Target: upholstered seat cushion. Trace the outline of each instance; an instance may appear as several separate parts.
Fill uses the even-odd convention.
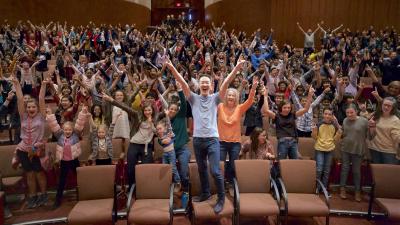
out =
[[[388,219],[391,220],[396,221],[400,221],[400,199],[379,198],[378,198],[376,198],[376,202],[383,208],[384,208],[388,215]]]
[[[193,202],[193,211],[196,219],[202,220],[215,219],[220,217],[221,216],[230,216],[232,215],[234,210],[232,202],[229,198],[225,197],[225,201],[223,210],[218,214],[215,214],[214,209],[213,209],[216,203],[217,199],[217,195],[213,195],[209,200],[201,202]]]
[[[170,221],[169,203],[169,199],[137,199],[132,205],[128,218],[128,224],[168,224]]]
[[[269,193],[241,193],[240,196],[240,215],[251,217],[264,216],[275,215],[279,214],[279,209],[277,203]]]
[[[2,178],[2,182],[5,188],[6,187],[13,187],[20,183],[21,182],[23,178],[22,176],[16,176],[14,177],[8,177]]]
[[[312,194],[304,194],[292,193],[288,193],[288,214],[292,216],[325,216],[329,215],[329,209],[325,202],[321,199],[320,199],[318,195]]]
[[[78,225],[101,224],[112,224],[112,219],[113,199],[99,199],[97,200],[93,200],[79,201],[74,207],[71,211],[68,216],[68,225]]]

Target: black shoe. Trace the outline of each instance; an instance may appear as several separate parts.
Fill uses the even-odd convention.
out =
[[[202,194],[199,196],[194,196],[192,199],[193,202],[202,202],[210,199],[211,198],[211,194],[205,195],[206,194]]]
[[[61,200],[57,199],[56,199],[52,207],[52,210],[54,210],[60,207],[61,205]]]
[[[38,207],[45,205],[46,205],[47,201],[48,201],[48,197],[47,193],[43,194],[40,194],[37,199],[36,204],[37,208]]]
[[[7,219],[12,217],[13,216],[10,210],[6,205],[4,208],[4,218]]]
[[[37,207],[36,203],[37,201],[37,196],[31,196],[33,197],[28,197],[27,202],[27,207],[28,209],[32,209]]]
[[[218,214],[223,210],[224,204],[224,200],[225,202],[224,198],[222,199],[218,199],[215,206],[214,207],[214,211],[217,215]]]

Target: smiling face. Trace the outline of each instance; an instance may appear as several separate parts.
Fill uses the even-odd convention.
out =
[[[390,115],[393,109],[393,105],[394,103],[392,101],[388,100],[385,99],[382,104],[382,111],[383,115],[387,116]]]
[[[99,139],[104,139],[106,136],[106,130],[104,126],[100,126],[97,133]]]
[[[174,118],[179,110],[179,109],[177,104],[170,104],[169,109],[168,107],[169,111],[169,116],[170,118]]]
[[[118,102],[123,102],[124,100],[124,96],[123,92],[119,91],[118,91],[116,92],[115,93],[115,100]]]
[[[68,97],[64,97],[62,98],[60,103],[62,108],[64,109],[68,109],[72,104],[72,103],[69,99]]]
[[[143,110],[143,114],[146,119],[149,118],[153,117],[152,116],[153,110],[151,106],[146,106]]]
[[[35,117],[37,115],[38,111],[38,106],[35,101],[31,101],[31,100],[27,102],[26,109],[28,116],[33,117]]]
[[[333,119],[333,114],[331,110],[329,109],[325,109],[323,113],[323,118],[324,122],[329,123],[331,123]]]
[[[64,124],[63,127],[64,135],[68,138],[72,136],[73,131],[73,127],[71,122],[68,122]]]
[[[291,111],[291,104],[289,103],[287,103],[283,105],[280,113],[281,115],[285,116],[289,115],[289,114]]]
[[[258,143],[261,144],[265,144],[266,142],[267,135],[266,131],[263,131],[259,134],[258,139]]]
[[[164,134],[166,130],[165,125],[161,122],[159,122],[156,127],[156,131],[158,136],[160,137],[164,136]]]
[[[206,76],[202,76],[199,81],[200,85],[200,91],[201,95],[205,96],[209,95],[209,92],[211,88],[211,80],[210,78]]]
[[[226,102],[229,107],[233,107],[237,105],[238,101],[238,92],[234,89],[228,89],[228,91],[226,93]]]
[[[357,114],[356,110],[352,107],[350,107],[346,109],[346,116],[349,120],[353,121],[357,119]]]

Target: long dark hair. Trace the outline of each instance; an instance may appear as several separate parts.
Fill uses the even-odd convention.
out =
[[[250,158],[256,158],[259,144],[258,138],[261,133],[264,132],[264,129],[257,127],[252,131],[252,132],[250,136],[251,143],[250,150]],[[268,133],[266,131],[267,138],[265,139],[268,139]]]
[[[102,119],[103,117],[103,110],[102,106],[98,104],[94,104],[91,108],[91,113],[94,119],[96,117],[94,111],[95,108],[98,107],[100,108],[100,114],[98,118]]]

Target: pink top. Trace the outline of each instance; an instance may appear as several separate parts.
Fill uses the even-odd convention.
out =
[[[71,147],[70,138],[65,137],[64,142],[64,146],[62,160],[65,161],[69,161],[73,160]]]
[[[24,113],[23,117],[21,119],[21,134],[20,136],[22,140],[17,146],[17,150],[18,149],[25,152],[32,150],[33,145],[39,143],[43,143],[43,140],[45,128],[45,118],[39,113],[34,117],[33,118],[29,117],[27,113]]]

